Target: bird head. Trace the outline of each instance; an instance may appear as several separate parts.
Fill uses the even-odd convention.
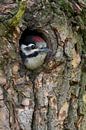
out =
[[[29,57],[33,56],[34,57],[38,55],[39,54],[46,53],[47,55],[48,52],[52,52],[51,51],[47,46],[47,44],[44,39],[39,36],[27,36],[24,42],[22,43],[20,48],[23,53],[27,56]]]
[[[25,38],[20,46],[21,54],[21,58],[23,59],[24,63],[27,68],[32,69],[32,70],[37,68],[43,64],[45,59],[47,55],[47,53],[51,52],[51,51],[47,46],[47,44],[45,40],[39,36],[35,36],[31,35],[32,36],[28,36]]]

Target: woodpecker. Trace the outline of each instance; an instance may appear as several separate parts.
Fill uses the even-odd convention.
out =
[[[28,36],[24,37],[26,38],[22,38],[24,39],[20,41],[20,54],[23,62],[26,67],[27,68],[31,70],[37,69],[38,68],[43,64],[45,59],[47,55],[47,53],[51,52],[51,50],[47,47],[47,43],[46,42],[42,37],[35,35],[32,35]]]

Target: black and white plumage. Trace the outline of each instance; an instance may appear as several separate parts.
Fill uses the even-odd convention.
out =
[[[42,64],[43,64],[48,52],[50,52],[50,49],[47,48],[47,44],[44,39],[39,36],[35,35],[29,35],[31,36],[26,36],[25,39],[21,40],[20,47],[20,54],[25,66],[29,69],[32,70],[39,68]]]

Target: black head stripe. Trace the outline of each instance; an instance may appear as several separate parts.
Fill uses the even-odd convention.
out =
[[[23,62],[25,62],[26,56],[24,53],[23,54],[21,50],[20,49],[20,54]]]
[[[40,52],[36,51],[35,52],[27,56],[29,58],[36,57],[39,53]]]

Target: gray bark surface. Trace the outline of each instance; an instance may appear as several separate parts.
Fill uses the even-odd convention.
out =
[[[67,0],[66,1],[62,0],[55,1],[49,0],[33,0],[29,1],[24,0],[18,1],[11,0],[5,1],[0,1],[0,130],[86,130],[86,25],[86,0],[76,0],[78,1],[72,0],[73,1]],[[26,69],[25,68],[21,60],[19,53],[19,40],[23,32],[27,27],[29,28],[36,29],[44,33],[47,39],[49,46],[53,52],[52,56],[48,56],[45,62],[41,68],[32,72]]]

